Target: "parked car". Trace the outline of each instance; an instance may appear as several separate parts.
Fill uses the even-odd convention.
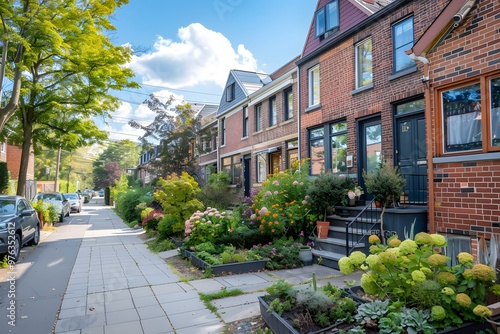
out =
[[[21,248],[25,245],[38,245],[40,238],[40,222],[37,214],[28,200],[23,197],[19,196],[0,195],[0,254],[9,254],[9,260],[16,262],[19,258]]]
[[[100,191],[99,189],[98,196],[100,197],[104,197],[105,192],[104,191],[102,188]]]
[[[38,202],[36,201],[41,200],[45,203],[53,205],[60,214],[59,221],[63,222],[64,217],[69,216],[71,211],[70,206],[70,202],[66,199],[62,193],[58,192],[41,192],[34,197],[33,202]]]
[[[83,199],[78,193],[63,193],[64,197],[69,200],[71,213],[72,212],[75,212],[80,213],[81,211]]]

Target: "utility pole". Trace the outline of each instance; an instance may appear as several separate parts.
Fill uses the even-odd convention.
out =
[[[56,165],[55,179],[55,183],[54,187],[55,187],[54,191],[59,191],[59,174],[61,155],[61,146],[59,146],[58,151],[58,153]]]

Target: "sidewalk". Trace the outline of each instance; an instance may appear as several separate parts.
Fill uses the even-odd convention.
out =
[[[55,334],[88,334],[92,333],[107,334],[161,334],[165,333],[194,334],[223,333],[227,323],[259,316],[260,314],[257,297],[265,294],[264,289],[276,280],[283,278],[293,283],[298,284],[307,282],[315,271],[320,284],[332,283],[344,287],[344,277],[338,271],[325,267],[316,265],[290,270],[244,274],[183,282],[167,265],[164,258],[149,251],[138,235],[143,231],[128,228],[110,207],[97,207],[99,214],[91,217],[90,227],[85,234],[65,294],[55,328]],[[221,319],[207,308],[200,299],[198,293],[217,292],[224,288],[231,289],[237,288],[243,290],[246,294],[212,301]],[[168,257],[176,252],[163,252],[161,256]]]

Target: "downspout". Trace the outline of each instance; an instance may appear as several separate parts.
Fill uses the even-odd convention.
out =
[[[300,162],[301,160],[301,118],[300,99],[301,93],[300,86],[300,81],[301,83],[300,76],[300,71],[299,66],[296,66],[297,76],[297,118],[298,138],[298,158]],[[302,164],[299,164],[299,169],[301,165]]]
[[[434,209],[435,204],[434,189],[434,183],[433,148],[432,130],[431,95],[431,89],[429,80],[430,68],[430,63],[428,59],[422,56],[417,56],[413,53],[409,54],[409,56],[413,60],[422,62],[424,66],[423,69],[424,75],[422,79],[424,86],[425,119],[426,121],[426,156],[427,162],[428,192],[428,210],[429,232],[434,234],[436,231],[434,217],[435,210]]]

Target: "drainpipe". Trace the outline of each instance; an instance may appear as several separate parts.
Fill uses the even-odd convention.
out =
[[[297,118],[298,138],[298,156],[299,162],[301,159],[301,119],[300,98],[300,71],[298,66],[296,66],[297,76]],[[301,165],[299,163],[299,169]]]
[[[431,100],[431,92],[429,80],[430,67],[430,63],[428,59],[422,56],[417,56],[413,53],[409,54],[409,56],[413,60],[422,62],[424,66],[423,69],[424,75],[422,79],[424,86],[425,111],[426,127],[426,138],[427,136],[426,145],[427,146],[426,153],[427,164],[428,188],[428,212],[429,230],[431,234],[436,232],[434,217],[434,211],[435,199],[434,195],[433,152],[432,125]]]

